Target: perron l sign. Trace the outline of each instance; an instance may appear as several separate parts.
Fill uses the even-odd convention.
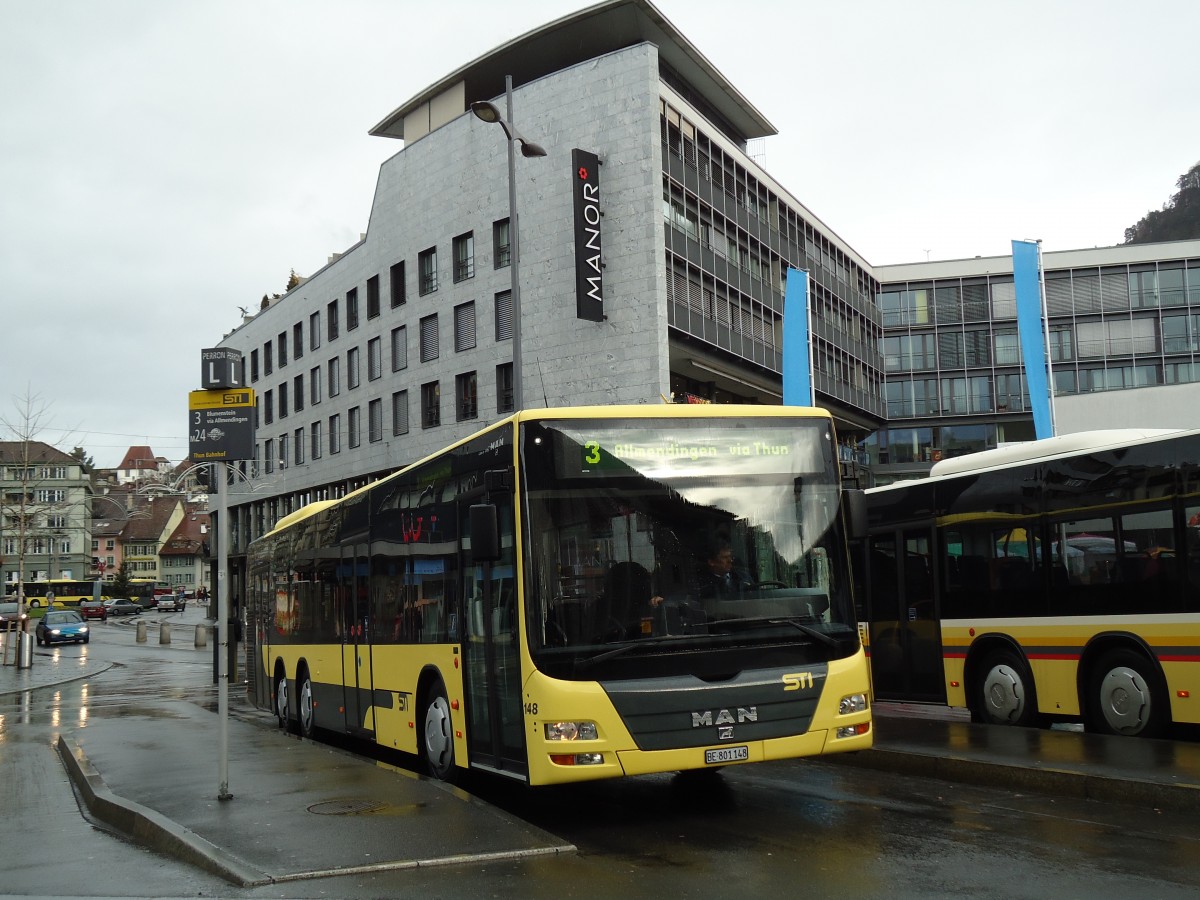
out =
[[[577,308],[577,318],[598,322],[604,320],[603,273],[600,222],[599,160],[595,154],[577,148],[572,150],[574,209],[574,230]]]

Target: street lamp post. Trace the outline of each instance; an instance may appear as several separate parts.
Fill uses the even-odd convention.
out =
[[[522,155],[528,158],[545,156],[547,151],[539,145],[525,138],[513,124],[512,76],[506,76],[505,94],[507,118],[502,116],[495,105],[486,101],[471,102],[471,111],[484,122],[500,124],[506,136],[508,145],[509,234],[510,250],[510,288],[513,322],[513,410],[520,411],[523,405],[521,354],[521,320],[519,262],[519,231],[516,192],[515,161],[515,145],[519,143]]]

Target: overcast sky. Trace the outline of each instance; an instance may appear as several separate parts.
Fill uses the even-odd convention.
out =
[[[33,393],[47,409],[41,439],[64,449],[82,444],[101,466],[115,467],[130,444],[146,444],[174,462],[186,457],[186,394],[199,386],[199,349],[217,344],[266,293],[283,292],[290,269],[308,276],[365,232],[379,165],[403,145],[366,132],[395,107],[450,71],[532,28],[589,5],[585,0],[419,0],[50,0],[0,0],[0,417],[16,416],[13,398]],[[657,0],[657,6],[780,131],[762,144],[760,161],[769,173],[872,264],[1007,254],[1013,238],[1041,238],[1046,251],[1112,245],[1145,213],[1170,199],[1177,178],[1200,159],[1196,0],[947,2],[879,0],[839,3],[778,0]]]

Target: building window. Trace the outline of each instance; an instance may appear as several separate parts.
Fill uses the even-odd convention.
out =
[[[251,351],[250,358],[251,381],[256,382],[259,378],[259,351],[256,349]]]
[[[514,411],[513,368],[512,363],[504,363],[496,367],[497,397],[497,413],[508,413]]]
[[[319,348],[321,344],[320,315],[319,311],[312,313],[309,317],[309,347],[310,351],[314,351]]]
[[[427,362],[437,359],[439,355],[438,315],[434,314],[420,319],[420,356],[421,362]]]
[[[409,411],[407,389],[392,393],[393,436],[406,435],[409,431]]]
[[[339,453],[341,449],[340,415],[336,414],[329,417],[329,451],[331,455]]]
[[[419,271],[419,294],[423,296],[436,291],[438,286],[437,281],[437,257],[436,246],[421,252],[418,257]]]
[[[509,266],[511,259],[510,254],[509,219],[506,218],[493,223],[493,252],[494,268],[498,269]]]
[[[317,366],[310,370],[310,405],[315,405],[321,402],[322,396],[321,378],[322,372],[321,367]]]
[[[381,338],[376,336],[368,341],[368,376],[369,380],[375,380],[380,378],[382,374],[382,357]]]
[[[475,302],[471,301],[455,307],[454,314],[455,340],[455,351],[459,352],[475,348],[476,344]]]
[[[392,372],[400,371],[407,367],[407,341],[406,326],[400,326],[393,329],[391,335]]]
[[[286,418],[289,412],[288,395],[288,383],[285,381],[278,386],[278,395],[279,419]]]
[[[304,374],[299,374],[293,380],[293,403],[295,411],[300,413],[304,408]]]
[[[440,391],[439,382],[435,381],[422,385],[422,428],[431,428],[440,425]]]
[[[269,340],[263,347],[263,371],[264,377],[273,373],[273,348],[272,344]]]
[[[478,418],[477,389],[476,372],[462,373],[456,376],[456,421],[464,421]]]
[[[264,444],[264,470],[265,474],[270,474],[274,471],[275,449],[274,439],[267,439]]]
[[[310,431],[311,440],[310,445],[310,455],[313,460],[321,459],[323,447],[323,423],[319,421],[312,423]]]
[[[348,331],[356,329],[359,325],[359,313],[357,288],[351,288],[346,295],[346,309],[347,329]]]
[[[288,344],[287,335],[285,331],[277,336],[278,354],[278,363],[280,368],[286,367],[288,360]]]
[[[375,399],[370,401],[368,408],[368,414],[369,442],[378,442],[382,440],[383,434],[382,403],[382,399]]]
[[[405,269],[405,262],[401,261],[390,266],[389,275],[390,297],[391,308],[394,308],[404,304],[406,300]]]
[[[379,276],[376,275],[369,277],[366,284],[367,292],[367,319],[377,318],[381,314],[380,301]]]
[[[327,339],[331,341],[336,339],[339,334],[338,301],[334,300],[328,303],[326,312],[327,324]]]
[[[360,444],[360,407],[354,406],[348,412],[348,424],[349,444],[350,448],[357,448]]]
[[[297,360],[302,358],[304,350],[304,331],[303,324],[298,322],[293,326],[292,339],[292,358]]]
[[[340,395],[340,357],[333,357],[328,362],[328,376],[327,381],[328,394],[331,398]]]
[[[263,393],[263,412],[264,424],[271,424],[274,420],[274,399],[273,392],[269,390]]]
[[[293,443],[294,451],[294,463],[299,466],[305,462],[305,441],[304,428],[302,427],[295,430]]]
[[[474,274],[474,256],[473,231],[453,238],[453,249],[454,267],[453,280],[457,283],[472,278]]]
[[[354,389],[358,387],[360,382],[360,352],[358,347],[353,347],[347,353],[347,369],[348,385],[349,389]]]
[[[497,342],[513,339],[513,312],[511,291],[504,291],[495,295],[495,338]]]

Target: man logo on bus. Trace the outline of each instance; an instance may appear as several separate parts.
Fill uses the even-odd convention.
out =
[[[756,722],[759,717],[755,706],[749,707],[737,707],[736,714],[728,709],[697,711],[691,712],[693,728],[717,725],[717,726],[739,724],[746,722]]]

